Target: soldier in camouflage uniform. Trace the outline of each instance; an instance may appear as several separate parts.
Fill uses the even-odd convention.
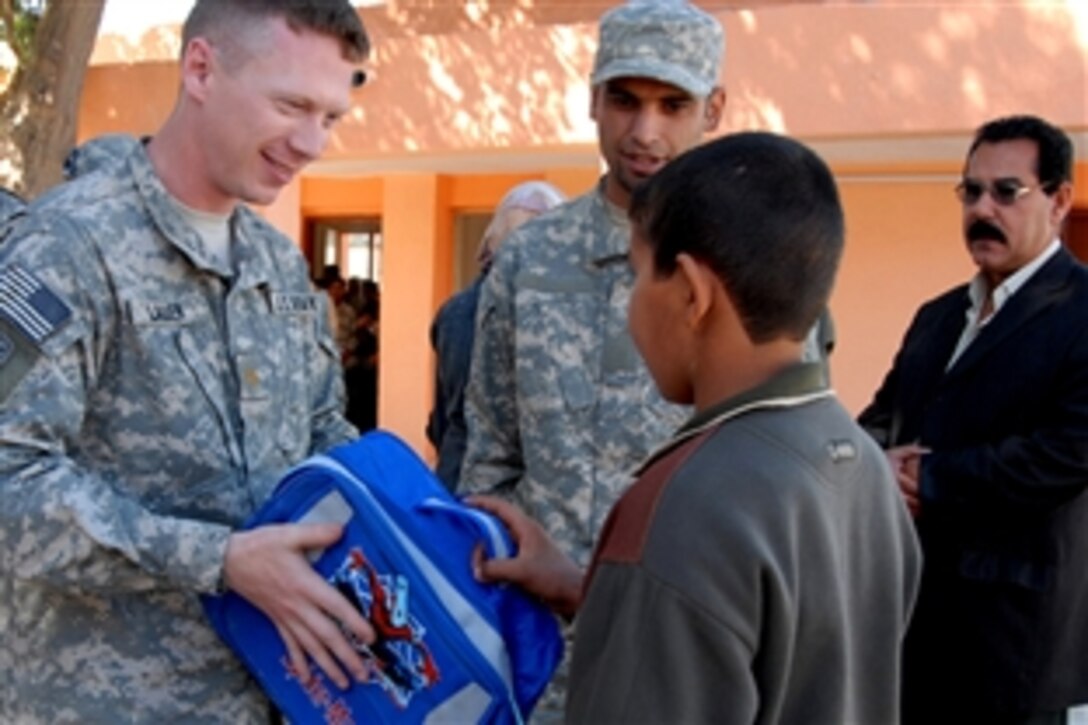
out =
[[[600,149],[609,170],[594,190],[522,226],[501,248],[482,290],[466,406],[469,437],[460,482],[462,492],[505,494],[532,515],[580,566],[587,566],[594,541],[612,504],[630,483],[633,469],[682,424],[689,411],[663,401],[632,343],[627,327],[627,308],[633,277],[627,258],[630,232],[626,214],[631,192],[674,157],[693,146],[718,125],[726,97],[718,82],[724,34],[717,20],[687,2],[630,2],[603,15],[592,83],[591,115],[597,124]],[[537,720],[548,720],[563,709],[564,667],[538,708]]]
[[[197,596],[230,587],[273,619],[305,678],[306,654],[341,683],[364,669],[336,622],[369,641],[373,632],[355,609],[311,570],[303,552],[338,539],[336,526],[279,526],[236,532],[285,470],[307,456],[357,435],[342,417],[343,394],[338,359],[326,322],[324,297],[309,287],[306,264],[293,243],[238,202],[269,203],[301,167],[321,153],[333,122],[349,108],[355,65],[369,50],[365,32],[348,0],[199,0],[183,30],[182,90],[172,115],[154,137],[46,195],[15,225],[0,260],[0,722],[268,722],[271,710],[261,691],[205,622]]]

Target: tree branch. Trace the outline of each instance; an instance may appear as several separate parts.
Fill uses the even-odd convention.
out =
[[[18,0],[0,0],[0,18],[3,22],[5,27],[5,39],[17,59],[20,68],[30,64],[33,60],[34,49],[33,36],[33,29],[37,21],[17,4]],[[31,29],[28,31],[26,26],[29,22]],[[30,37],[26,36],[29,31]]]
[[[5,130],[0,136],[0,184],[17,189],[30,199],[61,179],[62,160],[76,141],[76,124],[83,81],[94,44],[105,0],[54,0],[47,4],[41,18],[18,18],[21,10],[14,11],[18,22],[36,20],[26,39],[28,59],[20,64],[7,90],[0,97],[0,127]],[[0,0],[4,9],[15,7],[12,0]]]
[[[6,42],[14,48],[15,22],[15,15],[14,0],[0,0],[0,22],[4,27],[4,34]]]

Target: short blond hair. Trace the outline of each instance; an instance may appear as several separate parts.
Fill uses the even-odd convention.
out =
[[[352,62],[362,62],[370,53],[370,41],[359,15],[348,0],[198,0],[184,23],[182,31],[182,53],[193,38],[204,36],[214,43],[229,44],[251,27],[256,19],[283,18],[294,31],[308,30],[334,38],[340,42],[344,58]]]

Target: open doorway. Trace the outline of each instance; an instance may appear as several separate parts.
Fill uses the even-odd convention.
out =
[[[336,341],[340,351],[347,397],[346,417],[362,432],[375,428],[377,424],[379,363],[380,293],[383,253],[383,242],[380,219],[374,218],[351,219],[311,219],[307,225],[307,257],[310,263],[311,275],[328,294],[334,314],[332,320]]]
[[[336,265],[345,279],[355,277],[365,280],[371,280],[379,284],[381,280],[382,252],[383,243],[380,218],[363,218],[359,219],[310,219],[311,235],[311,245],[309,259],[313,277],[317,278],[326,267]]]

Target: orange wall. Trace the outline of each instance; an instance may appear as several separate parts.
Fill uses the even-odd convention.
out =
[[[837,343],[832,358],[832,382],[847,408],[857,413],[868,402],[888,368],[906,327],[921,302],[968,278],[972,271],[960,237],[960,208],[952,192],[953,180],[906,179],[885,182],[840,175],[838,181],[847,219],[847,245],[831,305],[837,329]]]
[[[952,0],[938,3],[883,0],[848,3],[769,3],[753,0],[754,9],[713,8],[727,30],[727,51],[722,77],[730,97],[722,130],[762,128],[809,138],[903,133],[952,132],[971,128],[996,115],[1029,110],[1070,128],[1088,127],[1088,15],[1081,0],[1056,0],[1051,2]],[[328,160],[391,159],[455,151],[516,153],[531,149],[593,143],[594,129],[588,118],[587,78],[596,44],[596,16],[613,2],[572,3],[567,0],[536,0],[532,3],[388,3],[362,11],[375,45],[368,82],[329,145]],[[100,38],[88,77],[80,123],[80,137],[108,130],[153,129],[176,92],[176,28],[153,28],[135,45],[118,35]]]
[[[707,2],[726,27],[727,45],[722,78],[729,96],[722,130],[767,129],[805,137],[848,137],[873,134],[943,132],[973,128],[989,117],[1029,109],[1065,126],[1085,128],[1088,111],[1088,57],[1083,0],[1050,2],[947,0],[938,3],[870,0],[863,2],[785,3],[745,9],[720,9],[724,3]],[[587,77],[596,43],[596,16],[613,2],[536,2],[523,5],[560,6],[570,15],[566,24],[532,26],[501,15],[499,9],[512,4],[490,3],[496,10],[474,22],[434,3],[426,4],[430,13],[451,15],[450,31],[424,36],[412,30],[429,22],[422,14],[363,13],[375,26],[374,82],[360,92],[357,108],[338,132],[329,159],[436,153],[450,149],[517,150],[594,141],[594,128],[588,117]]]
[[[134,65],[125,64],[90,67],[85,75],[77,133],[80,140],[111,132],[126,132],[140,135],[153,133],[167,117],[175,101],[179,86],[179,77],[176,60],[143,63]]]
[[[433,174],[406,174],[387,177],[384,183],[383,210],[383,237],[386,241],[383,252],[382,315],[379,339],[380,358],[379,419],[381,425],[397,432],[419,452],[428,448],[424,432],[427,413],[433,402],[433,369],[427,333],[441,290],[448,290],[451,254],[449,201],[450,185],[448,180]]]
[[[381,215],[384,187],[381,178],[338,178],[304,177],[302,181],[301,212],[304,217],[326,217],[377,216]]]

